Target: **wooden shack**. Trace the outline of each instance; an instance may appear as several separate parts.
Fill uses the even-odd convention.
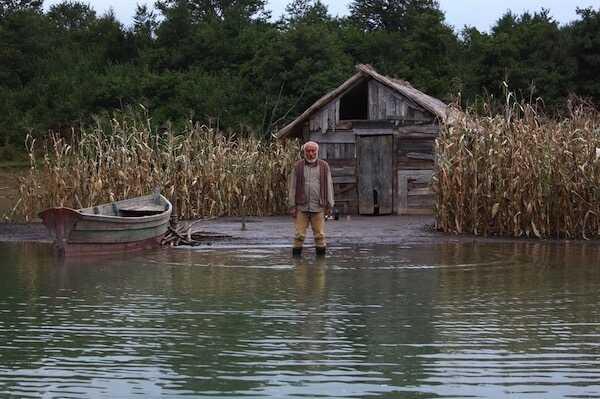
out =
[[[335,89],[318,100],[296,119],[275,134],[278,139],[298,138],[303,141],[312,140],[319,143],[319,156],[330,164],[333,178],[336,206],[342,213],[370,215],[431,213],[434,199],[431,184],[434,162],[435,141],[440,129],[440,124],[448,121],[449,109],[446,104],[414,88],[407,82],[381,75],[368,65],[358,65],[356,74]]]

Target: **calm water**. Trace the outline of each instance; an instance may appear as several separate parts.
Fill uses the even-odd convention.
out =
[[[388,247],[334,248],[327,259],[317,260],[311,252],[303,261],[293,261],[285,247],[165,250],[113,259],[60,262],[49,255],[45,247],[0,244],[0,396],[4,397],[84,398],[165,397],[348,397],[427,398],[431,397],[600,398],[600,249],[597,245],[520,243],[487,245],[457,244],[408,248]]]

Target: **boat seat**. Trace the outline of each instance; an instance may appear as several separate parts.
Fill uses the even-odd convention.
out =
[[[149,204],[141,206],[121,207],[119,209],[120,211],[131,212],[163,212],[165,209],[164,205],[156,204]]]
[[[119,216],[130,217],[138,217],[149,216],[161,213],[165,211],[164,205],[156,204],[146,204],[141,206],[137,206],[133,205],[128,207],[119,207]]]

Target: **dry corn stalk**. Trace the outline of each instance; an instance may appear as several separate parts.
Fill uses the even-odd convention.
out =
[[[464,114],[462,120],[451,126],[444,126],[436,144],[437,162],[434,184],[436,199],[435,213],[437,226],[442,230],[448,232],[519,237],[558,238],[600,238],[600,161],[598,153],[600,146],[600,116],[596,110],[584,105],[570,105],[569,116],[561,120],[555,120],[539,115],[533,106],[511,103],[504,115],[486,116]]]
[[[269,215],[285,213],[286,207],[286,180],[298,152],[298,146],[293,142],[285,143],[262,140],[253,135],[239,136],[222,134],[199,124],[188,123],[179,133],[170,126],[160,131],[152,130],[149,118],[140,114],[124,113],[110,120],[99,119],[94,127],[72,132],[70,139],[51,134],[41,146],[30,137],[27,142],[31,164],[29,172],[20,182],[21,201],[15,213],[27,220],[34,218],[37,212],[45,207],[61,205],[79,208],[110,201],[147,194],[157,185],[167,197],[174,200],[178,216],[185,219],[227,215]]]

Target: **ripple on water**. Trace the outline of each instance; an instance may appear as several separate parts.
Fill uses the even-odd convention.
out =
[[[420,397],[533,398],[600,397],[600,311],[597,305],[600,271],[590,267],[600,254],[587,248],[566,254],[542,247],[457,245],[432,247],[332,247],[327,258],[316,258],[310,247],[302,260],[291,260],[287,246],[207,248],[165,251],[94,264],[68,264],[48,266],[48,262],[14,258],[0,268],[0,390],[13,397],[274,397]]]

